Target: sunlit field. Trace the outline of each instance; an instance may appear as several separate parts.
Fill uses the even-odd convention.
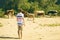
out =
[[[26,20],[29,18],[25,18],[25,27],[23,24],[23,35],[22,39],[19,39],[22,40],[60,40],[60,17],[54,17],[48,18],[50,17],[46,18],[48,17],[37,17],[39,18],[35,18],[34,23],[33,23],[32,19]],[[16,18],[4,19],[6,18],[0,18],[0,24],[4,25],[0,27],[0,40],[19,40],[18,38],[17,30],[18,30]]]

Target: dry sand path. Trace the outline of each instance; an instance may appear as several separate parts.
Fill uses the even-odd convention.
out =
[[[18,35],[17,35],[17,23],[15,18],[14,19],[3,19],[3,18],[0,18],[0,21],[3,24],[3,27],[0,27],[0,40],[60,40],[60,26],[56,26],[56,27],[49,27],[49,26],[40,26],[45,24],[56,24],[56,23],[60,23],[60,17],[57,17],[57,18],[35,18],[35,23],[33,23],[32,21],[28,21],[27,18],[25,18],[25,24],[26,24],[25,27],[23,26],[23,38],[22,39],[18,39]],[[42,24],[40,25],[40,24]]]

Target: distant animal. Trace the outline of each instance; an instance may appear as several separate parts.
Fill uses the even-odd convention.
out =
[[[34,24],[34,21],[35,15],[31,13],[25,12],[27,11],[22,11],[22,12],[26,18],[27,17],[28,17],[27,20],[31,20],[31,18]]]
[[[45,13],[44,11],[35,11],[35,16],[39,16],[43,15],[44,17]]]
[[[30,17],[30,20],[31,18],[34,24],[35,16],[35,15],[31,13],[27,13],[28,21]]]
[[[50,16],[54,15],[57,16],[57,12],[58,14],[57,10],[51,10],[49,11],[48,12],[49,17]]]
[[[5,15],[9,16],[8,17],[8,18],[12,18],[14,15],[14,10],[7,10],[5,13]]]

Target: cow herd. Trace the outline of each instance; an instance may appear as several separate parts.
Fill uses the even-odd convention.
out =
[[[40,11],[36,11],[33,13],[29,13],[25,11],[23,11],[25,17],[32,18],[33,18],[34,21],[34,17],[37,17],[42,15],[44,18],[46,14],[46,12],[42,10]],[[7,17],[10,18],[14,16],[14,10],[12,8],[11,10],[7,10],[5,13],[5,15],[9,16]],[[52,17],[50,16],[57,16],[58,13],[57,10],[50,10],[47,12],[48,16]]]
[[[31,18],[33,19],[33,23],[34,22],[34,18],[38,16],[42,16],[45,17],[45,13],[47,12],[44,11],[36,11],[33,13],[29,13],[25,11],[23,11],[25,17],[28,17],[28,19]],[[7,14],[8,18],[12,18],[14,15],[14,10],[13,9],[11,10],[7,10],[5,13],[6,16]],[[55,10],[50,10],[46,13],[49,14],[47,15],[51,17],[52,16],[57,16],[58,12]]]

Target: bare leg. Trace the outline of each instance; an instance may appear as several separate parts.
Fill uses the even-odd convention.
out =
[[[19,25],[18,30],[18,34],[20,40],[22,37],[22,29]]]
[[[34,22],[34,17],[33,19],[33,24]]]
[[[34,19],[35,20],[33,16],[33,22],[34,24],[35,22]]]

